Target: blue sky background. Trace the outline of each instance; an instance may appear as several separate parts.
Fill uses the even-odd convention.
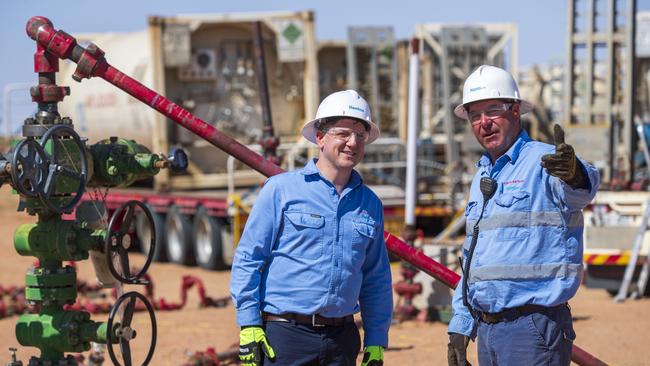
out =
[[[347,26],[382,25],[393,26],[397,37],[405,39],[412,36],[415,24],[430,23],[445,23],[466,24],[492,22],[513,22],[519,26],[519,66],[527,66],[538,63],[561,62],[565,59],[566,11],[567,0],[547,0],[543,1],[523,0],[378,0],[374,1],[356,0],[301,1],[297,0],[233,0],[229,1],[209,0],[112,0],[108,1],[80,0],[11,0],[2,2],[0,9],[0,91],[7,83],[20,82],[35,82],[32,59],[35,48],[34,42],[25,34],[26,21],[32,16],[41,15],[50,18],[56,27],[72,34],[77,33],[132,31],[146,29],[148,15],[172,16],[181,13],[221,13],[226,12],[314,10],[316,14],[316,30],[318,39],[345,39]],[[650,0],[637,0],[637,10],[650,10]],[[69,80],[60,84],[74,86],[75,81]]]

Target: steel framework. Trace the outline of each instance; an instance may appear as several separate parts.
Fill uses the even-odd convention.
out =
[[[634,66],[635,42],[634,44],[635,26],[636,0],[572,0],[568,2],[567,43],[567,58],[565,76],[564,115],[563,121],[567,135],[573,138],[571,142],[585,159],[594,163],[603,172],[602,179],[606,182],[611,181],[615,174],[624,181],[629,181],[631,174],[630,161],[635,148],[633,118]],[[603,149],[594,146],[609,147]]]

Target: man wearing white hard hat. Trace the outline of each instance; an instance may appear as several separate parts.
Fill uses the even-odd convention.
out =
[[[468,77],[463,87],[463,102],[453,110],[457,116],[466,120],[485,152],[476,165],[478,170],[472,182],[467,206],[465,211],[467,236],[463,248],[463,275],[453,297],[453,314],[449,326],[448,365],[467,365],[466,349],[470,339],[477,337],[478,361],[480,365],[569,365],[573,340],[575,336],[568,301],[576,294],[582,275],[582,243],[583,227],[582,208],[592,200],[599,186],[599,173],[594,167],[576,156],[572,147],[564,142],[564,132],[559,125],[555,125],[555,146],[532,140],[522,128],[520,116],[532,110],[532,105],[521,98],[517,85],[511,74],[497,67],[482,65]]]
[[[379,366],[383,364],[383,350],[387,345],[392,312],[391,274],[383,234],[383,207],[379,198],[366,186],[354,168],[364,158],[364,147],[379,137],[379,128],[371,119],[368,103],[354,90],[332,93],[320,103],[316,117],[302,127],[302,136],[319,147],[319,157],[310,161],[304,168],[269,178],[260,193],[250,214],[236,252],[231,273],[231,293],[237,312],[237,322],[240,327],[240,358],[245,365],[355,365],[361,345],[359,332],[352,315],[360,311],[364,329],[364,366]]]

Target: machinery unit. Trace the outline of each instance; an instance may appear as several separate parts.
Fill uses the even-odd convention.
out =
[[[270,99],[275,131],[282,142],[296,142],[300,129],[306,118],[315,114],[318,103],[317,66],[313,12],[273,13],[180,15],[172,17],[150,17],[148,30],[131,33],[86,34],[77,36],[80,41],[91,41],[102,46],[111,57],[112,62],[150,87],[160,90],[174,102],[245,144],[256,144],[262,136],[262,115],[258,77],[255,64],[253,23],[258,20],[263,21],[262,33]],[[171,174],[163,172],[154,178],[155,191],[215,189],[227,187],[227,154],[212,149],[199,139],[130,97],[97,80],[89,80],[78,87],[61,108],[63,112],[76,120],[81,132],[87,132],[90,142],[95,141],[99,132],[117,134],[140,141],[153,151],[167,151],[171,147],[182,147],[192,159],[187,173]],[[247,168],[241,168],[238,163],[235,167],[235,178],[240,186],[258,185],[263,177]],[[65,80],[74,72],[74,65],[67,63],[62,67],[61,74]]]

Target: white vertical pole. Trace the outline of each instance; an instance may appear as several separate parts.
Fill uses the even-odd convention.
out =
[[[406,174],[405,199],[405,224],[407,228],[415,229],[415,210],[417,199],[416,175],[417,141],[419,102],[419,40],[416,38],[411,38],[411,53],[409,67],[408,117],[407,138]]]

